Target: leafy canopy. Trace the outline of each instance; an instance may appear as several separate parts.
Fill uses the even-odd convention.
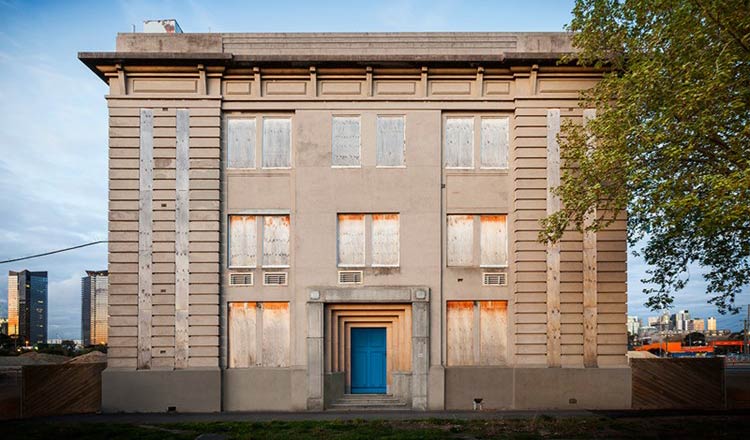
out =
[[[542,240],[558,241],[568,225],[583,231],[586,212],[596,206],[598,217],[588,229],[599,230],[612,222],[612,213],[627,212],[629,243],[646,240],[641,253],[652,269],[648,273],[647,305],[654,309],[669,308],[675,293],[686,286],[689,265],[694,262],[706,267],[709,299],[721,313],[736,312],[735,297],[750,280],[750,0],[577,0],[569,27],[578,50],[577,62],[582,65],[607,69],[602,81],[584,94],[584,105],[598,109],[596,118],[585,126],[565,124],[560,139],[564,158],[570,167],[563,172],[562,184],[556,190],[565,208],[543,220]],[[594,149],[589,148],[592,135],[596,140]]]

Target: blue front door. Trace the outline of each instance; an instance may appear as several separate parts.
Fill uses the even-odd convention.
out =
[[[386,393],[386,328],[351,328],[351,393],[355,394]]]

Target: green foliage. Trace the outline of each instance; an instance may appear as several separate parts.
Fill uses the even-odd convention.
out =
[[[707,292],[720,312],[736,312],[735,297],[750,281],[750,82],[750,0],[701,0],[685,1],[655,0],[577,0],[569,29],[579,50],[577,63],[607,70],[601,83],[584,93],[584,106],[596,108],[598,117],[585,127],[566,123],[560,137],[563,158],[570,167],[563,172],[563,184],[557,189],[565,208],[544,220],[541,240],[558,241],[568,225],[582,231],[585,213],[596,206],[598,217],[590,229],[599,230],[612,222],[612,213],[627,213],[629,243],[645,240],[642,256],[652,268],[649,272],[648,306],[654,309],[670,307],[674,294],[686,285],[689,265],[697,263],[706,268]],[[590,149],[592,136],[596,140],[594,150]]]

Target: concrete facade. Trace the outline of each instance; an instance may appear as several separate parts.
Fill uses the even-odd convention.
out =
[[[597,82],[601,72],[556,64],[561,55],[572,52],[567,34],[452,33],[396,34],[119,34],[116,52],[81,53],[78,57],[109,85],[110,139],[109,364],[104,376],[103,408],[107,411],[145,411],[300,410],[323,410],[351,391],[350,330],[359,327],[387,328],[387,392],[414,409],[469,409],[474,398],[484,398],[485,408],[629,408],[630,376],[626,358],[626,245],[623,219],[597,234],[567,233],[558,245],[538,243],[539,219],[560,206],[548,189],[560,179],[559,127],[566,119],[581,124],[594,113],[579,107],[579,92]],[[145,395],[123,399],[125,391]]]

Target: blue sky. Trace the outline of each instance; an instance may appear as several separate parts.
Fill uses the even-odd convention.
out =
[[[381,0],[376,2],[286,1],[261,2],[243,1],[83,1],[77,2],[0,0],[0,187],[0,260],[107,238],[107,111],[105,102],[106,86],[75,58],[78,51],[114,50],[116,32],[141,31],[143,19],[177,18],[184,32],[436,31],[560,31],[569,20],[572,0],[524,1],[440,1]],[[15,264],[0,265],[0,316],[6,315],[7,270],[48,270],[50,298],[49,337],[80,338],[80,279],[86,269],[106,268],[106,245],[100,245],[76,251]],[[698,269],[693,271],[693,281],[675,303],[675,309],[686,309],[703,318],[717,313],[705,303],[704,286]],[[629,255],[629,313],[647,317],[640,280],[645,274],[645,263]],[[737,328],[740,317],[717,317],[721,327]],[[746,292],[737,301],[746,304],[750,298]]]

